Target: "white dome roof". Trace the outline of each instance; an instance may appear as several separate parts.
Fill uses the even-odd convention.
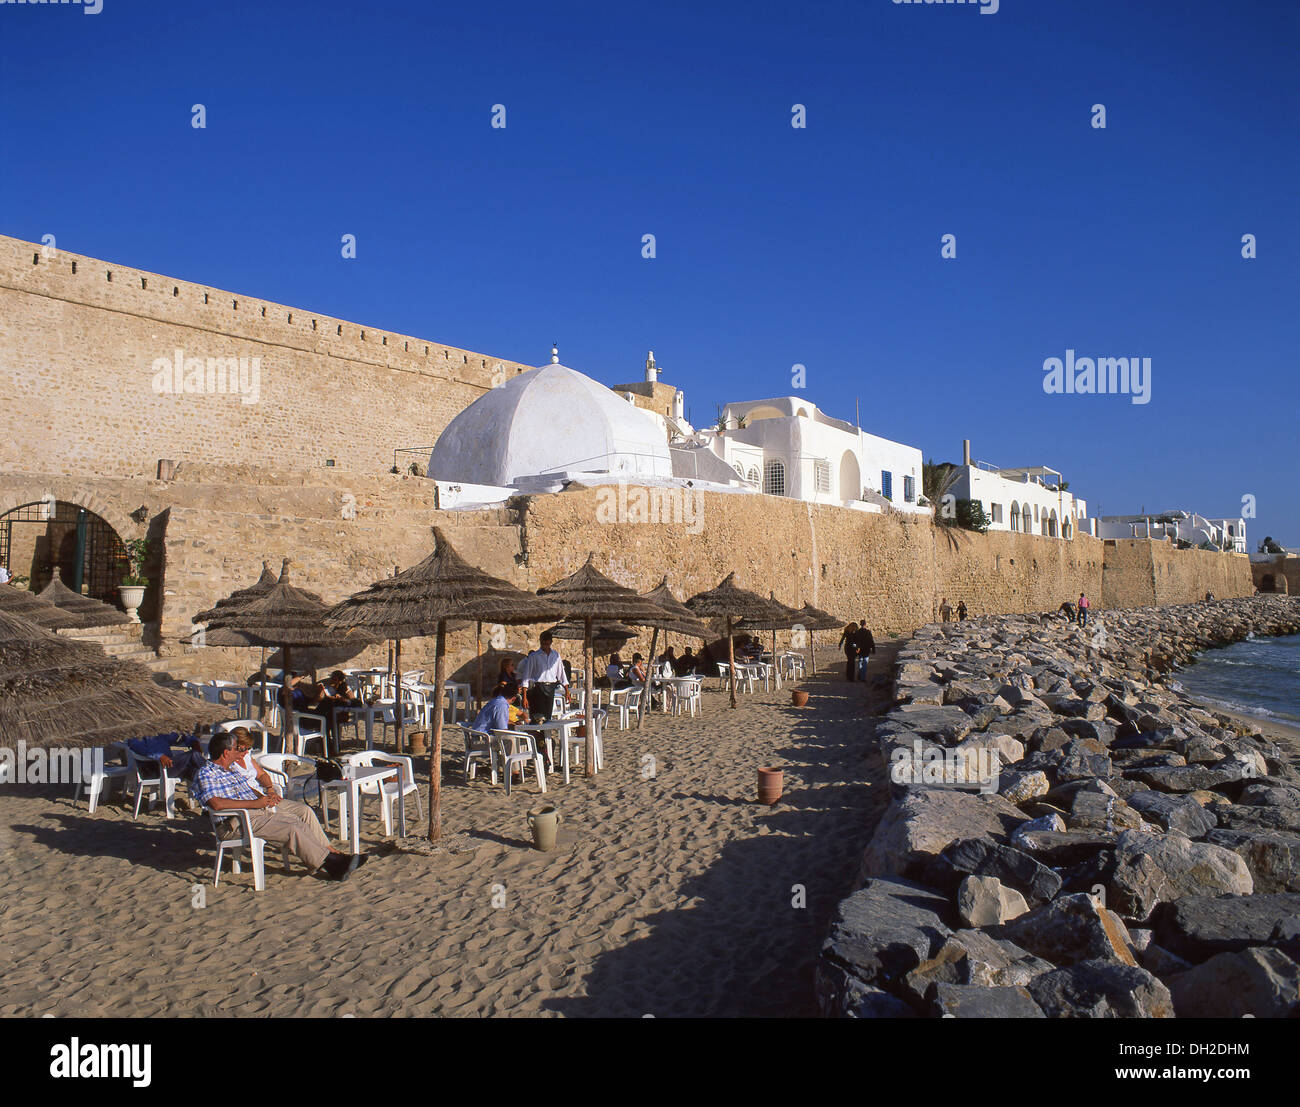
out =
[[[440,436],[430,456],[428,475],[439,480],[501,486],[508,485],[523,477],[555,472],[606,472],[631,476],[672,476],[672,464],[666,437],[651,417],[598,382],[566,366],[554,363],[518,375],[480,397],[451,421]]]

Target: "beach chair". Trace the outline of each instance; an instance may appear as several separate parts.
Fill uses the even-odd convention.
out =
[[[464,770],[467,782],[472,781],[479,762],[486,761],[489,766],[492,782],[495,786],[498,782],[495,748],[491,735],[461,724],[458,728],[462,733],[465,746],[465,759]]]
[[[88,814],[94,814],[100,798],[110,781],[121,781],[125,788],[129,783],[129,777],[132,771],[128,764],[116,765],[102,764],[99,771],[92,771],[88,780],[79,780],[73,802],[79,799],[83,791],[88,792]]]
[[[526,769],[531,763],[540,789],[543,794],[546,790],[544,761],[535,735],[519,731],[493,730],[492,737],[497,746],[498,761],[504,775],[506,794],[510,795],[513,772],[518,765],[522,783],[526,776]]]
[[[167,818],[173,817],[173,797],[178,778],[168,775],[159,762],[142,760],[128,747],[126,746],[128,786],[134,785],[135,794],[134,819],[138,819],[141,806],[147,792],[155,793],[164,802],[165,814]],[[149,802],[149,808],[153,803],[152,797]]]
[[[321,747],[321,758],[329,757],[328,726],[325,716],[312,713],[291,711],[296,738],[293,752],[300,757],[305,755],[306,747],[309,742],[319,742]]]
[[[721,691],[725,690],[729,687],[730,667],[728,663],[718,661],[717,666],[719,682],[718,690]],[[739,684],[739,668],[738,670],[737,679]]]
[[[422,816],[422,805],[418,786],[415,782],[412,757],[370,750],[352,753],[340,758],[344,763],[356,766],[396,765],[401,773],[400,780],[364,781],[359,786],[359,801],[356,817],[359,821],[366,796],[374,796],[380,799],[385,836],[392,836],[393,811],[397,803],[401,803],[404,808],[407,796],[415,795],[417,819]],[[339,792],[342,826],[346,826],[351,813],[347,810],[348,794],[346,790]]]
[[[593,711],[594,745],[596,767],[598,771],[603,768],[603,729],[608,717],[608,709],[602,708]],[[571,766],[580,762],[585,754],[586,736],[577,732],[577,726],[567,733],[565,740],[569,748]],[[574,719],[577,723],[582,724],[584,719]]]
[[[223,859],[227,851],[231,852],[232,871],[237,874],[241,872],[241,854],[246,847],[249,851],[252,863],[255,891],[265,891],[265,877],[264,856],[265,840],[255,836],[252,831],[250,810],[242,809],[217,812],[206,806],[217,847],[213,884],[218,887]],[[223,838],[222,834],[232,817],[238,820],[239,834],[233,837]],[[282,858],[285,871],[289,871],[289,854],[287,845],[282,847]]]
[[[673,696],[673,714],[677,715],[686,709],[693,718],[702,708],[702,680],[698,678],[688,681],[680,682],[672,686]]]
[[[269,733],[267,727],[262,721],[252,718],[232,720],[216,724],[214,734],[227,733],[241,727],[248,729],[255,737],[260,739],[262,755],[269,752]]]
[[[619,726],[621,730],[627,729],[631,715],[640,716],[640,704],[642,692],[642,688],[633,686],[612,691],[610,695],[610,709],[617,709],[619,713]]]
[[[285,798],[305,802],[307,789],[310,784],[315,783],[319,800],[320,796],[319,780],[314,776],[291,775],[290,769],[294,766],[302,766],[315,772],[315,764],[313,760],[288,753],[269,753],[253,754],[253,760],[265,770],[271,778],[276,790]]]

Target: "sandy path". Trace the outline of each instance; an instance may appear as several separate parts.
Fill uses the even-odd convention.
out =
[[[384,849],[377,817],[366,818],[362,841],[378,855],[350,881],[336,886],[269,862],[267,891],[253,893],[249,871],[210,887],[211,838],[206,819],[144,817],[137,823],[114,801],[90,817],[83,806],[32,787],[7,789],[0,826],[0,966],[0,1015],[442,1015],[699,1016],[812,1014],[813,967],[830,912],[847,891],[886,796],[862,687],[842,682],[838,672],[811,680],[810,707],[794,711],[785,691],[742,696],[739,709],[727,711],[724,694],[708,691],[701,719],[650,717],[643,732],[609,731],[605,772],[594,782],[557,778],[547,797],[566,817],[560,844],[550,855],[531,850],[524,813],[538,801],[534,784],[507,797],[485,780],[466,787],[456,757],[446,758],[444,825],[467,849],[428,857]],[[753,804],[758,764],[784,765],[786,795],[774,809]],[[643,754],[656,757],[655,776],[642,779]],[[874,663],[879,670],[897,646],[890,642]],[[198,886],[205,888],[206,907],[191,905]]]

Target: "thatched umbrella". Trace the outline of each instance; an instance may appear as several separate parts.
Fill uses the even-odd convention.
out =
[[[599,572],[594,566],[594,552],[580,569],[562,580],[538,590],[538,595],[559,605],[573,618],[581,618],[584,626],[584,666],[586,746],[585,751],[585,775],[593,777],[595,745],[592,700],[593,667],[592,632],[594,622],[612,620],[640,626],[661,627],[671,625],[678,620],[657,604]]]
[[[455,552],[440,528],[433,527],[434,552],[411,569],[376,582],[332,608],[326,618],[327,625],[340,631],[361,630],[376,636],[402,638],[435,636],[435,706],[431,744],[429,840],[441,837],[442,702],[446,685],[445,658],[447,625],[474,620],[513,626],[550,621],[562,614],[556,606],[470,565]],[[397,688],[400,721],[400,682]]]
[[[373,636],[360,631],[342,631],[325,627],[324,620],[328,609],[320,597],[289,584],[289,560],[285,559],[278,582],[264,596],[239,606],[228,607],[215,614],[209,625],[212,632],[231,631],[248,644],[282,649],[285,674],[281,690],[283,716],[282,735],[287,749],[295,730],[292,720],[290,680],[291,650],[295,647],[343,647],[354,644],[358,650],[376,641]]]
[[[230,609],[242,607],[249,603],[266,595],[272,590],[277,582],[276,574],[270,569],[268,560],[263,560],[261,573],[258,580],[251,586],[237,590],[226,597],[217,601],[214,608],[195,614],[190,621],[194,624],[206,623],[225,614],[229,614]],[[288,562],[287,557],[282,564],[282,573]]]
[[[0,743],[8,746],[24,740],[29,746],[76,745],[91,747],[174,731],[183,732],[231,717],[225,708],[199,701],[158,684],[143,666],[108,656],[100,647],[87,642],[64,638],[21,618],[0,611]]]
[[[39,598],[48,600],[75,620],[78,629],[115,625],[131,624],[132,620],[125,613],[110,605],[94,598],[76,593],[63,584],[57,569],[49,584],[38,594]]]
[[[838,629],[845,625],[844,621],[819,608],[805,602],[801,610],[803,617],[801,624],[809,633],[809,669],[810,675],[815,675],[816,669],[814,640],[813,635],[816,630]]]
[[[731,572],[715,589],[700,593],[685,601],[685,606],[698,617],[711,618],[724,623],[728,646],[728,662],[730,681],[730,708],[737,706],[734,649],[734,633],[737,623],[743,620],[752,620],[760,623],[765,619],[778,618],[781,613],[771,602],[752,592],[742,589],[734,583],[735,573]]]
[[[629,641],[638,635],[636,630],[615,622],[595,625],[592,630],[592,641],[593,653],[599,655],[606,654],[619,650]],[[585,636],[585,625],[578,621],[566,621],[549,628],[546,632],[556,639],[567,640],[583,640]]]
[[[656,604],[668,615],[678,620],[674,625],[654,628],[652,636],[647,674],[643,685],[641,702],[644,708],[638,713],[638,729],[642,729],[650,702],[650,686],[653,676],[658,636],[661,629],[669,633],[677,633],[692,637],[706,638],[707,628],[671,593],[666,574],[656,587],[642,595]]]
[[[769,617],[761,620],[747,619],[743,620],[738,628],[744,630],[766,630],[772,633],[772,663],[774,671],[778,671],[776,647],[776,632],[804,625],[804,614],[777,601],[774,592],[769,591],[769,603],[774,607],[774,613]]]
[[[51,631],[62,629],[77,629],[79,622],[69,613],[60,609],[49,600],[29,591],[10,585],[0,585],[0,611],[35,624]]]

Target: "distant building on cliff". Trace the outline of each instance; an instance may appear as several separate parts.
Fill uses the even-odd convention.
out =
[[[1143,515],[1127,515],[1105,516],[1100,521],[1100,537],[1112,539],[1127,538],[1142,538],[1171,541],[1197,547],[1207,544],[1232,552],[1247,553],[1246,523],[1242,518],[1209,519],[1194,512],[1177,510]]]
[[[1061,473],[1045,466],[1001,468],[982,462],[972,462],[969,439],[963,443],[963,461],[950,492],[955,498],[979,501],[990,521],[989,529],[1071,539],[1079,532],[1095,535],[1095,521],[1088,519],[1086,502],[1069,491]]]

